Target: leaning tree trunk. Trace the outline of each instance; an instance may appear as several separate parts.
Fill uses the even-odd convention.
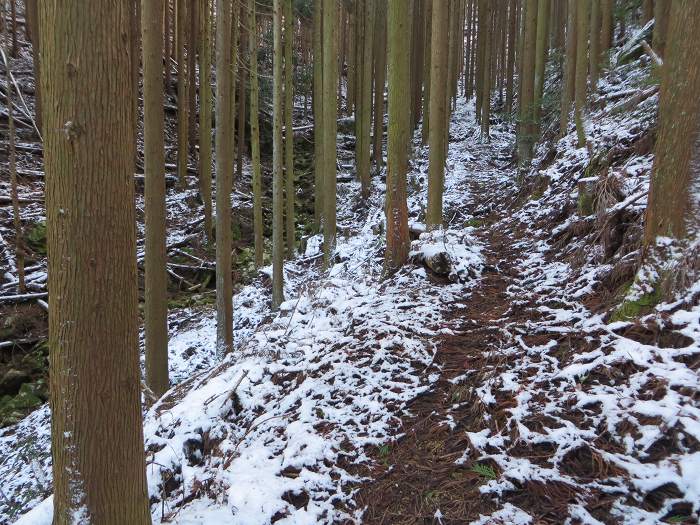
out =
[[[386,199],[386,221],[387,225],[386,236],[385,266],[387,271],[394,271],[402,266],[407,260],[410,246],[406,194],[406,175],[408,164],[408,149],[410,142],[410,115],[405,106],[405,86],[409,84],[410,55],[406,52],[411,13],[403,4],[403,0],[389,0],[387,21],[388,61],[389,66],[388,77],[389,112],[387,182]]]
[[[231,202],[233,163],[233,140],[234,118],[232,95],[233,89],[232,17],[232,6],[230,0],[216,0],[216,135],[215,139],[216,157],[216,293],[217,315],[217,351],[222,354],[232,351],[233,347],[232,326],[232,289],[231,266],[232,259]]]
[[[169,388],[168,376],[167,289],[165,169],[164,148],[163,43],[161,28],[163,12],[163,0],[144,1],[142,12],[143,78],[144,102],[145,246],[145,353],[146,384],[158,398]]]
[[[122,1],[80,2],[41,0],[39,15],[43,62],[41,84],[44,88],[45,112],[44,156],[46,181],[47,240],[49,259],[49,291],[50,404],[51,409],[54,505],[53,523],[150,524],[142,424],[138,330],[138,311],[134,190],[134,123],[130,49],[114,44],[130,38],[130,8]]]

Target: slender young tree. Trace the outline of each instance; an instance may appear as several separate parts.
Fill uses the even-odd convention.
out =
[[[284,214],[283,189],[284,185],[283,172],[283,163],[284,159],[282,135],[283,109],[283,52],[282,39],[283,11],[282,0],[273,0],[273,122],[273,189],[272,193],[273,205],[273,248],[272,306],[275,310],[284,301],[283,284],[284,246],[283,242]]]
[[[250,129],[253,199],[254,246],[255,254],[255,266],[260,267],[263,263],[264,243],[263,232],[262,195],[262,179],[260,155],[259,126],[259,93],[258,70],[258,43],[255,0],[249,0],[248,8],[249,46],[250,105]]]
[[[200,193],[204,207],[204,228],[207,241],[212,244],[212,161],[212,114],[211,67],[212,58],[211,33],[212,29],[211,4],[210,0],[198,0],[200,4],[199,12],[200,34],[199,70],[200,78],[200,95],[199,126],[200,130],[199,145],[199,177]]]
[[[45,112],[44,157],[46,180],[47,241],[49,258],[49,318],[51,437],[54,499],[53,524],[58,525],[77,523],[150,524],[142,424],[138,336],[138,312],[134,191],[134,121],[130,50],[115,44],[131,38],[129,12],[120,1],[80,2],[41,0],[39,18],[43,56],[41,84],[44,88]]]
[[[295,212],[294,161],[294,136],[292,127],[293,107],[294,100],[293,93],[293,50],[294,28],[292,0],[284,0],[284,6],[284,114],[285,130],[284,139],[285,191],[285,221],[286,243],[286,256],[290,259],[294,256],[295,248]]]
[[[700,99],[697,94],[700,89],[700,66],[696,52],[700,47],[700,34],[695,29],[700,23],[700,3],[693,0],[674,0],[669,17],[668,39],[659,99],[659,125],[645,223],[644,242],[647,250],[651,249],[659,236],[680,239],[697,239],[700,234],[700,216],[697,199],[697,189],[700,185]]]
[[[248,76],[249,64],[244,61],[247,56],[247,48],[249,44],[249,39],[246,26],[247,24],[247,11],[248,7],[247,3],[241,0],[239,7],[240,33],[240,38],[238,70],[238,79],[237,86],[238,90],[237,101],[238,105],[237,122],[237,135],[236,180],[240,181],[242,177],[243,161],[246,143],[245,139],[246,127],[246,80]]]
[[[408,226],[408,215],[406,197],[406,175],[408,164],[408,149],[410,142],[410,116],[405,107],[405,86],[409,84],[410,56],[405,51],[408,45],[411,12],[406,9],[402,0],[389,0],[387,29],[388,37],[388,89],[389,101],[388,151],[386,205],[386,240],[385,267],[387,271],[395,271],[407,261],[410,244]]]
[[[448,48],[449,5],[448,0],[434,0],[433,5],[431,39],[430,114],[429,145],[429,164],[428,197],[426,219],[428,227],[436,228],[442,225],[442,196],[443,192],[448,112],[447,108],[448,98],[447,70]]]
[[[491,84],[492,52],[493,30],[492,26],[493,20],[493,12],[491,0],[482,0],[480,16],[484,17],[483,33],[479,35],[483,43],[483,50],[484,54],[483,61],[483,75],[480,81],[482,82],[481,129],[481,140],[489,142],[490,124]]]
[[[144,106],[145,220],[145,354],[146,384],[158,398],[168,389],[169,383],[168,375],[167,324],[166,220],[164,139],[163,48],[161,26],[164,0],[145,0],[142,7],[143,77]]]
[[[217,348],[220,354],[229,353],[233,348],[232,290],[231,267],[232,259],[231,202],[233,163],[233,139],[234,119],[232,97],[233,81],[232,25],[233,19],[231,0],[216,0],[216,135],[215,139],[216,169],[216,293],[217,315]]]
[[[39,25],[39,10],[38,6],[39,0],[25,0],[25,6],[26,28],[29,32],[29,36],[32,46],[33,72],[35,81],[35,119],[38,129],[43,133],[42,96],[41,82],[36,79],[42,78],[41,71],[41,33]]]
[[[322,30],[323,42],[323,70],[322,119],[323,137],[322,141],[323,149],[323,199],[324,213],[323,220],[324,248],[324,260],[326,265],[330,264],[330,256],[334,249],[336,240],[336,201],[337,169],[336,165],[337,105],[335,86],[338,74],[337,70],[336,9],[336,0],[323,0],[323,26]]]
[[[506,72],[506,95],[504,111],[506,115],[510,118],[513,105],[514,79],[515,59],[517,28],[517,18],[516,14],[517,0],[509,0],[508,11],[508,20]]]
[[[432,0],[428,0],[424,2],[424,23],[425,27],[424,34],[424,47],[423,76],[424,80],[423,115],[421,133],[421,141],[423,145],[427,145],[429,140],[430,111],[429,112],[431,95],[430,89],[431,83],[431,60],[432,22],[433,4]]]

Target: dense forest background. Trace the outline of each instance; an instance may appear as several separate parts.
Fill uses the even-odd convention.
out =
[[[580,524],[697,523],[700,518],[700,288],[699,261],[700,147],[700,2],[689,0],[105,0],[86,3],[51,0],[0,0],[0,523],[240,523],[524,523]]]

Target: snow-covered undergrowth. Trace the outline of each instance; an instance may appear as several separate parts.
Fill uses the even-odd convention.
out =
[[[362,512],[351,503],[355,488],[362,479],[360,465],[369,463],[368,447],[378,447],[393,438],[403,409],[439,377],[433,361],[438,336],[445,332],[443,315],[454,301],[463,299],[477,281],[485,261],[471,227],[424,235],[411,246],[414,253],[445,252],[453,282],[445,284],[418,265],[410,265],[391,277],[383,276],[383,183],[376,179],[370,201],[359,206],[359,185],[355,182],[339,184],[339,240],[331,268],[322,270],[319,237],[308,239],[306,253],[285,265],[285,302],[276,316],[267,312],[270,296],[266,269],[259,280],[237,293],[234,304],[235,352],[220,359],[216,365],[183,380],[145,414],[148,483],[154,521],[169,520],[178,523],[325,523],[356,517]],[[213,311],[202,317],[195,313],[179,317],[171,328],[170,349],[174,379],[183,379],[189,371],[200,369],[214,360],[215,318]],[[419,149],[413,164],[409,205],[411,223],[420,223],[424,206],[427,162],[425,149]],[[19,498],[38,483],[27,464],[17,460],[13,473],[17,482],[8,497]],[[21,523],[49,523],[51,506],[48,500],[24,517]],[[48,411],[42,408],[40,419],[21,423],[18,430],[39,427],[48,433]],[[47,433],[36,444],[44,453],[42,476],[50,478]],[[448,170],[447,187],[463,184],[466,174],[457,168]],[[6,436],[0,440],[0,446],[9,455],[16,454]],[[37,504],[38,496],[22,504],[25,509]],[[456,190],[447,194],[457,201]],[[11,512],[4,508],[3,520]]]
[[[513,244],[522,255],[508,290],[511,321],[501,326],[505,344],[484,356],[485,368],[468,372],[455,382],[468,382],[477,373],[482,386],[476,390],[483,407],[483,420],[468,432],[472,448],[466,451],[460,462],[493,460],[499,476],[481,487],[482,494],[500,503],[500,509],[477,523],[536,523],[539,516],[551,512],[563,522],[595,525],[611,521],[630,524],[669,522],[696,523],[700,512],[700,382],[700,306],[696,305],[700,283],[695,283],[680,300],[657,305],[639,321],[611,321],[608,314],[623,297],[613,298],[610,292],[632,281],[639,256],[639,241],[653,155],[650,150],[657,101],[655,93],[619,112],[615,106],[650,88],[644,85],[646,70],[638,62],[612,72],[600,85],[598,108],[587,117],[587,135],[591,150],[577,148],[574,130],[552,146],[541,145],[529,177],[530,199],[513,215],[492,226],[520,239]]]

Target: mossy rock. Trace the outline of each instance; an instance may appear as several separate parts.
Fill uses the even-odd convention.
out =
[[[636,299],[624,299],[620,305],[613,313],[610,319],[611,322],[622,321],[628,321],[637,319],[643,315],[650,313],[656,305],[662,301],[662,294],[658,285],[654,291],[643,295]],[[632,285],[627,285],[627,291]]]
[[[13,396],[6,395],[0,398],[0,427],[11,425],[17,423],[31,411],[42,405],[48,398],[46,383],[44,379],[40,379],[32,383],[24,383],[21,387],[17,395]]]

